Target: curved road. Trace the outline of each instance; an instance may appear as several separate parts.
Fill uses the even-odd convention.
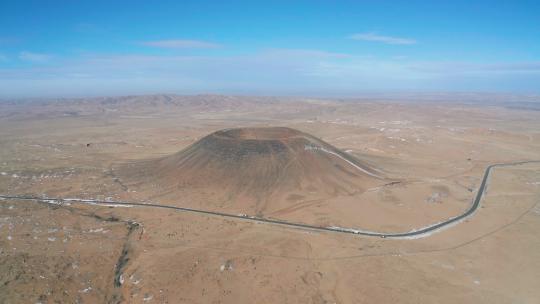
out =
[[[271,219],[242,215],[238,215],[174,206],[149,203],[126,202],[120,201],[108,201],[88,199],[81,199],[71,198],[67,199],[61,198],[44,198],[29,196],[0,195],[0,199],[13,199],[37,201],[55,204],[70,203],[72,202],[93,205],[97,205],[118,207],[122,206],[129,207],[141,207],[162,208],[195,213],[218,216],[246,220],[265,223],[269,223],[299,228],[322,231],[336,232],[387,238],[415,238],[427,236],[431,233],[453,224],[460,222],[474,213],[479,206],[487,185],[491,169],[495,167],[512,166],[530,163],[540,163],[540,160],[532,160],[507,163],[501,163],[489,165],[485,171],[480,186],[476,195],[473,200],[471,207],[462,214],[451,218],[445,221],[408,232],[398,233],[388,233],[360,230],[351,228],[314,226],[306,224],[283,221],[284,220]]]

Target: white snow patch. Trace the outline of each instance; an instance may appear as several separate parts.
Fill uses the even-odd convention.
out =
[[[79,202],[91,205],[101,206],[112,207],[118,207],[129,208],[134,207],[131,205],[127,205],[110,203],[105,204],[101,203],[97,203],[96,201],[90,200],[80,200]]]
[[[438,228],[438,229],[429,232],[425,232],[417,235],[412,236],[400,237],[398,238],[402,239],[417,239],[427,237],[433,234],[452,227],[462,222],[472,215],[472,214],[468,216],[459,220],[446,225]],[[434,226],[443,222],[445,221],[441,221],[434,224],[416,229],[415,229],[408,232],[414,232],[426,229],[426,228]]]
[[[233,269],[232,262],[228,260],[229,261],[227,261],[223,264],[220,266],[220,271],[222,272],[226,270],[231,270]]]
[[[40,201],[42,201],[42,202],[55,205],[60,205],[63,203],[60,201],[49,199],[44,199]]]
[[[130,278],[130,282],[131,280],[132,284],[137,285],[141,282],[141,279],[136,279],[134,275],[131,275]]]
[[[113,207],[128,208],[130,208],[134,206],[132,205],[128,205],[112,204],[98,204],[102,206]]]
[[[434,193],[426,199],[426,202],[431,203],[442,203],[443,198],[447,196],[446,194],[438,192],[436,192]]]
[[[350,161],[346,159],[340,155],[332,151],[326,149],[322,147],[319,147],[307,145],[305,146],[305,150],[313,150],[322,151],[329,154],[336,156],[345,161],[357,169],[371,176],[378,178],[380,178],[381,177],[368,171],[364,169]]]
[[[121,207],[128,208],[133,207],[132,205],[128,205],[109,203],[100,203],[95,200],[89,199],[88,199],[87,199],[66,198],[66,199],[57,200],[51,199],[46,199],[40,200],[43,202],[56,205],[61,205],[63,204],[68,206],[72,204],[68,202],[76,202],[84,204],[100,206],[111,207]]]
[[[143,301],[147,302],[153,299],[153,295],[145,295],[143,299]]]
[[[80,290],[78,291],[82,293],[87,293],[91,291],[92,289],[92,287],[87,287],[87,288]]]
[[[347,228],[336,226],[330,226],[326,228],[332,229],[338,231],[342,231],[351,232],[357,234],[363,233],[376,234],[380,234],[377,232],[370,231],[357,229],[351,228]]]
[[[440,264],[441,267],[446,269],[453,270],[456,268],[452,265],[448,264]]]

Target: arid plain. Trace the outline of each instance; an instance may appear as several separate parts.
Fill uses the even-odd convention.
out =
[[[540,160],[540,112],[536,106],[442,98],[436,101],[349,99],[344,100],[299,98],[152,95],[144,96],[50,100],[0,103],[0,195],[26,197],[96,199],[106,201],[150,203],[235,215],[239,218],[159,208],[15,199],[0,199],[0,303],[482,303],[539,303],[540,291],[540,162],[493,168],[478,210],[462,221],[424,235],[407,238],[385,238],[296,227],[253,221],[250,217],[271,219],[320,227],[336,227],[393,234],[409,232],[447,220],[468,211],[479,188],[487,165]]]

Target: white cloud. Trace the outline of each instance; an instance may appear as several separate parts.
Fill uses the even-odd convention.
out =
[[[46,62],[50,60],[51,56],[46,54],[35,53],[26,51],[23,51],[19,53],[19,59],[25,61],[37,63],[41,63]]]
[[[203,92],[285,94],[344,94],[367,90],[484,90],[509,90],[538,91],[537,84],[540,79],[540,62],[493,62],[489,63],[469,62],[416,61],[405,58],[398,60],[374,56],[364,56],[329,52],[322,50],[290,49],[268,49],[247,54],[237,55],[206,56],[120,54],[87,54],[67,59],[55,58],[53,64],[18,67],[0,68],[0,96],[13,96],[31,94],[83,95],[88,94],[113,95],[158,92],[197,93]]]
[[[351,56],[349,54],[332,52],[325,51],[321,50],[299,49],[271,48],[273,49],[267,49],[261,52],[260,55],[271,57],[286,59],[300,59],[304,58],[309,59],[317,58],[321,59],[326,58],[347,58]]]
[[[205,41],[195,40],[190,40],[174,39],[172,40],[165,40],[147,41],[142,43],[143,45],[162,48],[173,48],[177,49],[192,48],[216,48],[222,46],[219,44]]]
[[[387,36],[377,34],[377,33],[372,32],[368,32],[366,33],[359,33],[351,35],[349,38],[355,40],[357,40],[379,42],[387,44],[404,45],[408,45],[415,44],[417,40],[407,38]]]
[[[463,62],[421,62],[416,64],[413,68],[414,70],[427,73],[444,74],[484,73],[540,73],[540,61],[533,61],[531,62],[505,62],[485,63]]]

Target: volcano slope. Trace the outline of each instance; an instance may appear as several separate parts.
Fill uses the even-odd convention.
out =
[[[389,182],[382,176],[381,172],[364,162],[343,152],[318,138],[294,129],[282,127],[270,128],[242,128],[221,130],[208,135],[180,152],[166,157],[124,164],[117,169],[120,180],[130,189],[136,189],[136,193],[145,193],[147,199],[163,201],[183,206],[208,210],[232,212],[260,216],[283,214],[288,210],[296,210],[313,206],[328,198],[344,195],[354,195]]]

